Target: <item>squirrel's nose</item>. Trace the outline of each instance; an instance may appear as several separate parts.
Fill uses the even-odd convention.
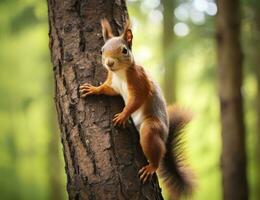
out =
[[[112,67],[114,64],[114,60],[110,59],[107,59],[106,64],[108,67]]]

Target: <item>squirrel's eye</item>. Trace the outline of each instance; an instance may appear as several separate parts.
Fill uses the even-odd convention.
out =
[[[122,48],[122,53],[125,54],[129,53],[128,52],[127,48],[125,47]]]

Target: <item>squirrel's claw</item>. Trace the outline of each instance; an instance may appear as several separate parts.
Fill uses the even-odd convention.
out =
[[[114,120],[112,120],[115,126],[117,125],[121,125],[125,126],[125,122],[127,121],[127,116],[125,116],[125,114],[121,112],[121,113],[116,114],[113,119]]]
[[[147,180],[150,179],[155,172],[156,170],[156,168],[154,167],[150,164],[145,166],[139,170],[138,175],[140,176],[140,180],[143,184],[146,183]]]
[[[90,92],[85,91],[81,91],[80,94],[81,97],[86,97],[86,96],[94,94],[94,93],[90,91]]]
[[[83,87],[88,87],[92,86],[92,85],[88,83],[83,83],[85,84],[80,85],[80,89],[85,88]]]
[[[84,84],[79,87],[80,96],[83,97],[85,97],[89,95],[96,94],[96,87],[93,86],[87,83]]]

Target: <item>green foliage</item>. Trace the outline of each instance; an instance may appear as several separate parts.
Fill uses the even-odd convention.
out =
[[[1,45],[0,54],[0,64],[1,68],[0,79],[1,80],[0,89],[1,96],[0,101],[0,188],[0,199],[10,200],[27,199],[48,199],[50,187],[49,178],[49,173],[51,164],[47,158],[49,157],[48,147],[49,143],[53,138],[52,134],[59,134],[56,130],[50,128],[48,119],[50,118],[49,108],[54,109],[52,98],[53,85],[49,83],[49,78],[52,73],[48,49],[48,39],[47,8],[46,2],[28,1],[5,1],[0,3],[0,21],[1,25],[0,34],[0,41]],[[65,198],[65,175],[62,166],[56,174],[60,174],[63,184],[60,186]],[[59,142],[55,145],[61,150],[61,146]]]

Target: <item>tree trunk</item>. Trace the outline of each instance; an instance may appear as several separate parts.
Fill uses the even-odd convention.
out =
[[[256,126],[257,124],[256,131],[256,142],[255,146],[256,150],[255,152],[256,164],[256,168],[258,171],[260,168],[260,60],[259,55],[258,55],[256,59],[257,63],[256,67],[255,65],[256,71],[257,82],[257,86],[256,107],[257,117]],[[260,197],[260,175],[259,171],[256,174],[257,178],[255,179],[257,180],[256,185],[257,196]],[[260,45],[259,40],[257,44],[257,48],[258,54],[260,50]],[[260,25],[258,28],[258,34],[260,34]]]
[[[172,53],[171,52],[172,47],[174,39],[173,28],[173,23],[174,23],[173,19],[174,1],[172,0],[162,0],[163,10],[163,60],[165,72],[164,73],[164,92],[166,100],[169,103],[175,102],[176,100],[176,58],[174,58]]]
[[[257,117],[256,126],[257,124],[256,131],[256,140],[255,147],[256,169],[260,169],[260,56],[259,58],[260,47],[260,5],[258,1],[254,1],[253,5],[252,6],[254,14],[254,20],[253,41],[253,53],[254,51],[253,58],[254,70],[257,82],[257,93],[255,101],[256,103],[256,111]],[[260,173],[256,173],[256,189],[257,195],[259,198],[260,194]]]
[[[242,79],[242,63],[243,57],[240,44],[240,7],[239,0],[218,0],[217,30],[218,61],[219,91],[221,112],[222,138],[222,173],[224,197],[225,200],[244,200],[248,199],[248,190],[246,172],[245,134],[243,107],[243,101],[241,93]]]
[[[256,98],[257,120],[256,125],[257,123],[256,132],[257,132],[256,139],[256,146],[255,144],[256,150],[255,154],[256,156],[256,168],[258,171],[260,168],[260,59],[258,54],[257,58],[256,72],[257,80],[257,94]],[[256,186],[257,196],[260,197],[260,173],[259,171],[256,174],[257,178],[256,179],[257,181]],[[259,54],[260,48],[260,43],[258,40],[257,49],[257,50]],[[260,23],[258,29],[258,34],[260,34]],[[260,38],[257,39],[259,40]]]
[[[99,200],[132,199],[162,199],[161,193],[156,176],[147,184],[141,185],[137,172],[146,162],[139,144],[139,137],[137,132],[132,123],[128,124],[126,129],[114,127],[111,123],[112,116],[122,110],[123,104],[122,99],[118,97],[98,96],[90,96],[84,99],[79,98],[78,86],[81,84],[88,82],[94,85],[100,85],[105,79],[106,75],[106,71],[101,62],[100,50],[103,43],[101,31],[100,20],[106,16],[111,23],[116,35],[117,32],[123,29],[122,23],[126,21],[127,13],[125,1],[115,0],[106,1],[102,0],[48,0],[49,18],[50,30],[49,34],[50,40],[50,47],[56,86],[56,92],[55,99],[61,133],[67,178],[67,188],[69,199],[95,199]]]

